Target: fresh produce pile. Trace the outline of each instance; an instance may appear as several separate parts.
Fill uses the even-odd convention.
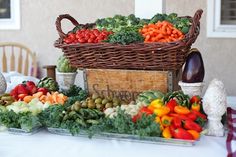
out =
[[[66,38],[65,37],[63,41],[68,44],[75,43],[97,43],[107,39],[110,34],[112,34],[112,32],[109,32],[105,30],[101,30],[101,31],[97,29],[82,29],[78,30],[74,33],[69,33],[67,37]]]
[[[62,94],[57,92],[52,92],[58,90],[58,85],[56,81],[55,81],[51,78],[44,78],[40,80],[37,86],[36,86],[34,82],[30,81],[23,82],[23,83],[18,85],[10,92],[10,96],[8,96],[8,98],[12,97],[16,100],[19,100],[29,103],[32,99],[37,98],[42,102],[44,103],[47,102],[51,104],[64,104],[67,99],[67,97]]]
[[[151,19],[141,19],[132,14],[128,16],[116,15],[112,17],[97,19],[94,25],[86,26],[86,24],[84,28],[80,25],[75,27],[72,31],[71,30],[63,40],[66,44],[87,43],[91,43],[106,42],[116,44],[122,44],[124,45],[133,43],[154,42],[172,42],[183,39],[185,34],[189,32],[189,29],[191,25],[191,21],[187,18],[183,17],[178,17],[177,13],[172,13],[168,15],[166,14],[158,14],[154,15]]]
[[[68,130],[72,135],[76,135],[80,133],[80,131],[86,131],[90,137],[103,132],[125,134],[137,135],[141,137],[148,136],[189,140],[197,140],[207,120],[207,118],[202,109],[201,98],[197,96],[190,97],[181,91],[178,91],[165,94],[159,91],[146,91],[139,94],[136,101],[128,104],[116,97],[114,97],[99,95],[95,93],[90,96],[88,96],[87,92],[74,85],[69,88],[71,89],[64,91],[51,91],[47,88],[55,87],[55,82],[48,78],[41,80],[37,86],[33,82],[29,81],[23,83],[16,86],[11,93],[11,95],[7,94],[0,96],[0,100],[1,104],[0,109],[0,124],[7,127],[20,128],[31,132],[33,128],[43,126],[50,128],[58,128]],[[51,86],[46,83],[46,82],[54,84]],[[39,88],[38,87],[39,84],[44,86]]]
[[[70,131],[72,135],[76,135],[82,130],[88,132],[89,136],[103,132],[126,134],[139,135],[140,137],[147,136],[155,136],[167,138],[172,138],[188,140],[196,140],[199,138],[207,119],[206,115],[202,111],[201,97],[195,96],[191,98],[180,91],[169,93],[165,95],[159,91],[148,91],[140,94],[135,102],[131,102],[130,104],[126,104],[117,98],[105,97],[101,95],[94,94],[81,101],[76,101],[68,106],[51,106],[42,112],[40,114],[40,118],[44,125],[51,128],[57,128],[66,129]]]
[[[149,24],[144,26],[140,31],[140,32],[144,37],[145,38],[144,42],[172,42],[183,39],[184,38],[184,34],[179,30],[173,26],[170,22],[164,21],[162,22],[158,22],[155,24]]]
[[[81,100],[85,99],[87,97],[87,93],[79,87],[73,86],[67,91],[49,91],[54,90],[57,84],[55,81],[50,78],[44,78],[38,82],[37,87],[34,82],[30,81],[23,82],[23,83],[18,85],[12,90],[10,94],[4,94],[0,96],[0,125],[3,125],[9,128],[20,128],[24,130],[29,132],[38,127],[42,126],[43,122],[41,122],[39,118],[39,114],[44,110],[51,106],[64,106],[72,101]]]

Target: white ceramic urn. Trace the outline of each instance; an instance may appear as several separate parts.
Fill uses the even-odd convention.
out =
[[[7,86],[7,84],[5,78],[1,72],[0,73],[0,94],[1,94],[5,93]]]
[[[70,87],[70,86],[74,85],[75,80],[77,73],[78,72],[68,73],[63,73],[56,71],[56,79],[59,85],[60,89],[64,90],[68,90]]]
[[[203,82],[193,83],[187,83],[180,81],[178,82],[180,83],[178,83],[181,88],[181,90],[182,90],[184,94],[189,95],[191,97],[195,95],[201,96],[202,94],[202,89],[203,91],[204,84]]]

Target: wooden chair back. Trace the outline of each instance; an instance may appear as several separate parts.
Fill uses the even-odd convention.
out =
[[[1,71],[3,72],[16,71],[27,76],[31,76],[29,75],[36,77],[37,75],[37,67],[36,54],[32,52],[29,48],[23,45],[18,43],[14,43],[10,42],[11,43],[0,43],[0,56],[2,64],[0,65],[1,67]]]

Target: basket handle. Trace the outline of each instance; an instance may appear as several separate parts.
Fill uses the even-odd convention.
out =
[[[190,36],[193,36],[196,29],[196,27],[198,27],[200,23],[201,16],[203,12],[203,10],[202,9],[198,9],[194,15],[192,23],[193,27],[192,28],[190,31]]]
[[[56,20],[55,25],[56,23],[56,28],[61,39],[62,38],[66,37],[66,35],[62,30],[61,25],[61,21],[64,19],[68,19],[72,24],[76,26],[80,24],[73,18],[73,17],[68,14],[62,14],[64,15],[59,15]]]

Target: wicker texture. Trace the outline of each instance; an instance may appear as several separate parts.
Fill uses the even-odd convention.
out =
[[[200,19],[203,11],[201,9],[196,11],[194,17],[187,17],[191,20],[192,24],[188,33],[186,34],[184,39],[175,42],[163,43],[156,42],[154,43],[140,43],[125,45],[105,43],[95,43],[73,44],[67,44],[63,43],[63,39],[66,35],[61,28],[61,20],[66,19],[70,20],[75,26],[80,25],[74,18],[67,14],[59,16],[56,21],[56,27],[60,37],[55,43],[54,46],[62,49],[66,57],[68,57],[72,65],[78,68],[89,68],[112,69],[125,69],[148,70],[177,70],[181,68],[184,63],[192,44],[194,43],[196,39],[199,34],[200,28]],[[93,24],[87,24],[85,25],[81,25],[86,27],[89,25],[95,25]]]

